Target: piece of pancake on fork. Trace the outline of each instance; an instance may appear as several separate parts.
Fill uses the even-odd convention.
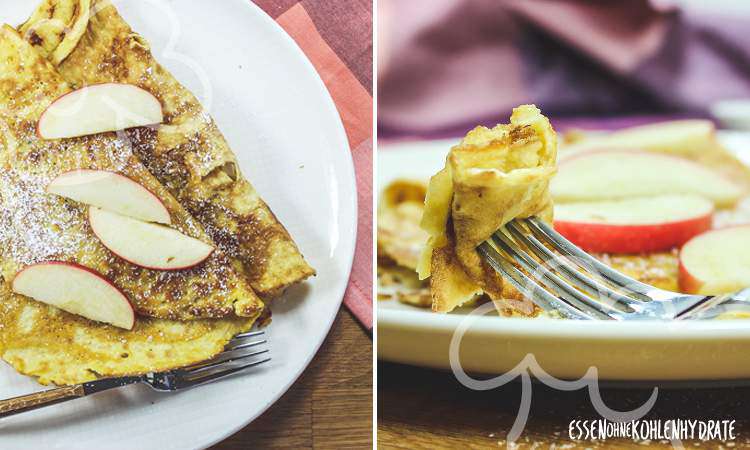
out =
[[[166,208],[171,218],[171,227],[186,236],[212,246],[212,242],[201,226],[146,169],[128,146],[112,132],[71,139],[43,140],[37,133],[39,118],[50,104],[71,90],[55,71],[51,64],[12,28],[7,25],[0,30],[0,250],[0,272],[8,283],[26,268],[39,263],[63,263],[85,268],[98,274],[124,293],[136,313],[145,316],[181,320],[238,316],[255,319],[265,307],[245,279],[236,273],[227,255],[220,251],[214,251],[197,265],[188,269],[164,271],[144,268],[116,255],[105,246],[91,228],[88,205],[47,192],[48,184],[63,173],[82,169],[114,172],[129,178],[153,193]]]
[[[146,40],[131,29],[109,0],[44,0],[28,21],[19,27],[19,31],[39,52],[50,60],[68,83],[76,87],[112,82],[136,85],[156,95],[163,107],[166,122],[156,130],[144,128],[129,130],[128,134],[137,155],[148,169],[203,226],[216,243],[232,260],[236,270],[248,279],[253,289],[264,299],[276,297],[288,287],[315,274],[286,230],[240,171],[235,156],[214,121],[195,97],[156,61]]]

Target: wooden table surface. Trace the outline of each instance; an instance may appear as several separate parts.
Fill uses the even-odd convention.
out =
[[[372,388],[373,384],[372,355],[372,339],[346,310],[341,309],[327,338],[313,361],[300,378],[282,398],[259,418],[242,430],[216,446],[211,450],[237,450],[283,448],[345,448],[372,449]]]
[[[520,399],[520,383],[511,383],[490,391],[478,392],[464,387],[449,373],[380,362],[378,368],[378,449],[506,448],[505,436],[515,419]],[[568,424],[573,419],[598,419],[599,415],[594,411],[586,391],[561,392],[534,382],[532,386],[531,413],[524,432],[516,443],[518,449],[577,448],[672,448],[668,441],[658,442],[634,442],[630,440],[610,440],[603,442],[573,442],[568,437]],[[718,442],[683,441],[684,448],[750,448],[750,388],[669,389],[663,386],[659,392],[655,406],[644,419],[736,419],[739,434],[736,442],[720,446]],[[606,405],[615,410],[632,410],[644,403],[652,393],[650,389],[601,388],[601,395]]]

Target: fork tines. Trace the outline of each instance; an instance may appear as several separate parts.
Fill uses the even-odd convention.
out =
[[[268,356],[270,350],[262,348],[267,342],[264,331],[254,331],[238,334],[228,343],[225,350],[212,359],[180,369],[177,373],[185,382],[192,384],[200,384],[212,381],[266,363],[272,359]]]
[[[655,288],[639,282],[611,269],[575,246],[539,219],[533,217],[526,219],[517,219],[509,223],[478,248],[490,265],[507,279],[511,284],[545,310],[558,312],[565,317],[584,319],[623,319],[628,314],[644,312],[644,302],[652,301]]]

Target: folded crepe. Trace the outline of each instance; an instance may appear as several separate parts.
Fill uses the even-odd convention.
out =
[[[36,377],[41,384],[71,385],[106,377],[117,377],[169,370],[210,359],[222,351],[227,343],[237,334],[249,330],[255,322],[254,318],[212,319],[180,321],[139,317],[131,331],[91,321],[11,292],[9,284],[0,276],[0,356],[20,373]]]
[[[79,169],[107,170],[120,173],[134,180],[153,192],[169,210],[175,228],[184,234],[214,245],[202,228],[149,172],[133,154],[131,148],[111,133],[73,139],[45,141],[37,136],[36,127],[42,112],[56,99],[70,91],[70,87],[58,76],[49,62],[45,59],[11,27],[5,25],[0,32],[0,272],[8,283],[26,266],[40,262],[55,261],[74,263],[90,268],[108,279],[125,293],[140,315],[172,319],[218,318],[235,315],[256,319],[265,307],[244,279],[235,273],[227,256],[221,251],[214,252],[206,261],[190,270],[164,272],[140,268],[116,256],[103,246],[90,229],[87,219],[87,206],[46,192],[49,182],[64,172]]]
[[[480,126],[469,132],[460,143],[452,148],[446,160],[445,168],[430,179],[421,225],[430,236],[422,254],[418,270],[422,279],[429,277],[434,311],[448,312],[483,292],[504,309],[527,315],[534,313],[535,305],[512,290],[504,289],[502,278],[479,256],[476,247],[514,218],[536,216],[546,221],[552,221],[552,201],[549,192],[549,182],[556,171],[557,143],[555,133],[546,117],[533,105],[523,105],[514,109],[509,125],[498,125],[491,129]]]
[[[154,59],[146,40],[132,30],[108,0],[45,0],[19,30],[26,39],[53,63],[66,81],[74,87],[109,82],[133,84],[150,91],[161,101],[166,121],[157,131],[142,128],[131,130],[128,134],[137,155],[149,170],[203,226],[210,236],[231,259],[236,269],[246,277],[255,291],[265,299],[279,295],[285,288],[315,274],[314,270],[307,264],[290,235],[238,169],[236,159],[216,124],[194,96]]]

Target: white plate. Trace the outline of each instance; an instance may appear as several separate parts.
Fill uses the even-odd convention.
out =
[[[461,364],[465,371],[493,374],[505,373],[513,369],[529,355],[533,355],[542,370],[555,377],[573,379],[581,377],[593,366],[602,380],[733,380],[750,379],[750,360],[747,356],[747,349],[750,344],[750,321],[744,320],[673,323],[653,322],[627,323],[541,319],[509,319],[489,316],[471,317],[459,349]],[[450,368],[449,347],[457,327],[467,318],[465,310],[443,315],[389,300],[378,302],[378,357],[382,360],[443,369]],[[378,193],[395,178],[426,179],[443,167],[446,154],[456,140],[394,144],[378,152]],[[722,133],[719,138],[747,162],[750,155],[750,134]],[[537,368],[532,368],[533,374],[544,376]]]
[[[198,95],[213,115],[239,158],[241,168],[292,234],[318,275],[308,283],[293,290],[273,305],[274,320],[268,331],[273,361],[251,374],[176,394],[158,394],[143,386],[135,386],[0,420],[0,446],[3,450],[39,448],[58,449],[195,449],[210,446],[242,428],[276,401],[305,369],[327,334],[341,302],[351,268],[356,232],[356,191],[353,165],[343,126],[325,86],[304,54],[281,28],[249,0],[224,0],[216,3],[199,0],[126,0],[115,2],[127,21],[151,42],[157,59]],[[34,380],[18,375],[5,364],[0,365],[0,397],[5,398],[41,389]],[[2,20],[17,25],[27,17],[37,1],[4,0]]]

